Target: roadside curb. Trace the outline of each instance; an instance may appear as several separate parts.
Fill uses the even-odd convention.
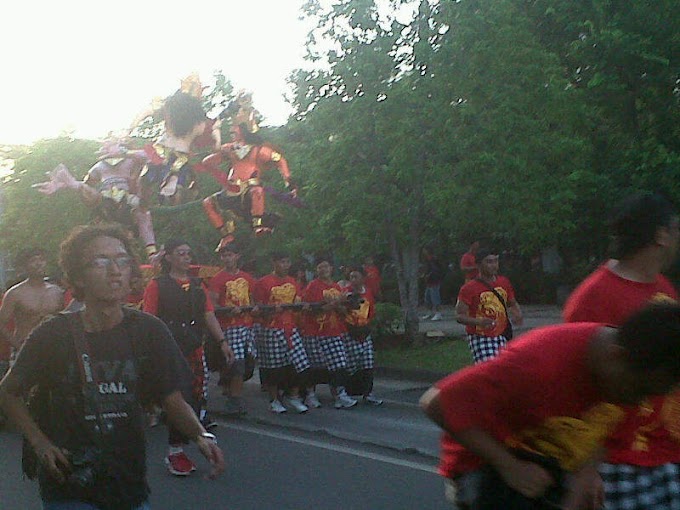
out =
[[[375,377],[395,380],[421,382],[433,384],[448,375],[450,373],[442,372],[437,372],[420,369],[414,369],[391,367],[377,367],[374,368],[374,373]]]
[[[402,447],[399,442],[380,441],[368,436],[357,435],[356,433],[338,430],[303,421],[289,421],[285,423],[276,420],[276,415],[271,416],[265,415],[248,415],[241,417],[231,417],[217,410],[210,410],[210,414],[216,416],[226,424],[253,426],[262,426],[277,429],[283,432],[288,431],[294,431],[305,434],[321,435],[343,441],[349,441],[402,454],[414,454],[437,463],[439,459],[438,453],[417,447]]]

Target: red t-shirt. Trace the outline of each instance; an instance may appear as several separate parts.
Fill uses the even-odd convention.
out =
[[[332,311],[309,311],[304,314],[302,324],[302,331],[305,336],[339,336],[347,332],[347,330],[344,319],[338,312]],[[343,294],[341,287],[336,282],[326,283],[319,279],[314,279],[307,286],[303,292],[303,301],[310,303],[322,302],[340,298]]]
[[[375,313],[375,299],[369,288],[364,285],[363,291],[358,294],[364,301],[360,304],[358,309],[349,311],[345,318],[346,323],[350,325],[359,327],[366,326],[370,323]],[[357,293],[351,287],[343,288],[344,293]]]
[[[575,470],[595,452],[623,416],[621,407],[604,402],[593,384],[592,377],[587,367],[587,350],[593,336],[602,325],[590,323],[551,326],[533,330],[512,343],[498,356],[484,363],[468,367],[438,382],[443,418],[448,430],[456,432],[473,428],[482,429],[509,447],[525,447],[557,459],[563,468],[570,471]],[[462,447],[448,433],[442,435],[442,455],[439,471],[444,476],[451,477],[477,469],[482,463],[481,459]]]
[[[159,295],[158,284],[156,280],[152,279],[145,288],[143,302],[143,311],[154,315],[158,315]],[[206,301],[204,313],[210,312],[214,312],[214,307],[208,295],[207,290],[204,284],[200,284],[205,294]],[[189,291],[190,280],[188,279],[174,279],[185,291]]]
[[[479,277],[479,272],[476,266],[476,259],[475,254],[469,252],[465,252],[461,258],[460,264],[461,268],[464,267],[474,266],[474,269],[466,271],[464,271],[465,280],[467,281]]]
[[[249,273],[239,270],[235,273],[231,273],[221,269],[211,280],[207,288],[218,295],[218,299],[217,303],[221,307],[246,306],[252,305],[251,299],[251,295],[255,286],[255,280]],[[252,315],[248,313],[244,313],[235,315],[218,314],[218,320],[223,329],[230,327],[242,326],[249,327],[253,325]]]
[[[478,326],[466,325],[467,334],[475,334],[490,337],[494,337],[502,334],[507,325],[508,318],[503,304],[487,285],[476,280],[470,280],[462,286],[457,299],[468,306],[470,317],[475,318],[489,317],[495,321],[495,327],[482,328]],[[493,283],[493,287],[505,300],[506,304],[515,301],[514,289],[506,277],[498,275]]]
[[[300,291],[295,279],[289,276],[281,277],[274,274],[270,274],[261,278],[255,286],[254,298],[256,302],[264,305],[289,304],[295,303],[300,301]],[[264,315],[262,321],[263,327],[271,329],[278,329],[291,330],[296,326],[295,313],[291,310],[283,310],[281,313]]]
[[[374,296],[379,296],[381,288],[381,275],[379,269],[374,265],[364,265],[363,267],[365,274],[364,283],[369,289]]]
[[[607,442],[608,455],[607,461],[611,463],[644,466],[656,466],[671,462],[676,463],[680,461],[680,391],[666,397],[656,397],[648,399],[639,406],[626,407],[626,419]],[[631,315],[649,302],[676,301],[678,296],[671,283],[662,275],[657,276],[656,281],[649,283],[636,282],[622,278],[610,270],[605,264],[585,279],[577,288],[568,299],[563,312],[565,321],[569,322],[592,321],[620,325]]]
[[[142,310],[144,299],[144,294],[134,293],[131,292],[126,299],[125,305],[131,308],[137,309],[138,310]]]

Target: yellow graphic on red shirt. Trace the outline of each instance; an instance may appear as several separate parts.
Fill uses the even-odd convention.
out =
[[[270,304],[290,304],[294,303],[296,296],[296,287],[291,283],[286,283],[279,286],[272,287],[270,291]]]
[[[324,289],[322,295],[324,300],[327,301],[333,301],[338,300],[341,296],[342,295],[340,291],[334,288]]]
[[[503,305],[492,291],[485,291],[480,294],[477,310],[475,317],[479,318],[486,317],[494,320],[496,324],[494,328],[486,328],[478,326],[476,329],[478,334],[491,337],[500,335],[504,331],[507,324],[507,316]],[[501,287],[495,287],[496,291],[503,299],[507,304],[507,291]]]
[[[250,304],[250,300],[249,285],[247,280],[243,278],[237,278],[237,279],[229,281],[225,283],[225,306],[246,306]]]
[[[672,297],[665,293],[661,292],[657,292],[651,297],[650,302],[653,303],[676,303],[677,301]]]
[[[675,392],[665,397],[661,411],[661,422],[669,432],[671,436],[676,442],[680,443],[680,392]]]
[[[550,417],[537,427],[525,431],[506,441],[510,447],[520,447],[537,453],[555,458],[563,469],[570,471],[574,471],[586,462],[597,450],[622,419],[625,413],[621,407],[607,403],[600,403],[586,411],[581,418],[567,417]]]
[[[649,444],[652,433],[658,429],[665,427],[676,441],[680,442],[680,393],[676,393],[665,398],[659,414],[650,401],[646,400],[641,403],[638,409],[637,417],[650,419],[650,421],[636,429],[634,438],[630,448],[633,451],[646,452],[650,450]],[[674,303],[678,302],[674,298],[663,292],[657,292],[650,298],[649,302],[654,303]]]
[[[359,305],[359,309],[352,310],[346,319],[348,323],[357,326],[364,326],[368,324],[369,320],[368,320],[370,309],[370,304],[368,300],[365,300]]]
[[[319,333],[323,332],[327,324],[331,328],[335,328],[338,323],[337,313],[333,312],[327,312],[317,316],[316,319],[319,329]],[[342,295],[340,291],[334,288],[323,289],[322,295],[325,302],[331,302],[339,300]]]

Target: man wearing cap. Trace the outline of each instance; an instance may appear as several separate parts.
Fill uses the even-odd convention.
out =
[[[523,320],[521,309],[515,298],[514,290],[508,278],[498,274],[499,268],[499,259],[498,252],[488,248],[480,248],[476,255],[476,262],[479,272],[479,276],[465,283],[460,289],[455,310],[457,321],[466,326],[468,344],[473,356],[474,362],[479,363],[496,356],[500,350],[512,337],[512,325],[510,318],[517,325],[521,325]]]

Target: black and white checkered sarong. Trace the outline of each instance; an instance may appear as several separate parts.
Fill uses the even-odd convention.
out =
[[[351,373],[361,370],[373,369],[374,365],[374,350],[372,340],[369,334],[364,341],[358,341],[349,334],[345,336],[345,347],[348,360],[348,366]]]
[[[494,337],[490,337],[474,334],[468,334],[467,337],[468,345],[472,354],[473,358],[475,364],[480,363],[489,359],[494,358],[507,343],[505,336],[501,335]]]
[[[319,337],[313,336],[303,336],[302,339],[303,345],[310,363],[313,368],[326,368],[325,356],[321,350],[319,343]]]
[[[599,468],[604,484],[606,510],[650,510],[654,509],[673,510],[680,510],[680,465],[671,463],[653,467],[646,467],[623,464],[616,464],[602,463]]]
[[[279,368],[292,365],[298,373],[308,369],[310,366],[305,350],[302,344],[302,340],[297,328],[293,329],[290,338],[292,347],[289,346],[285,333],[283,329],[272,329],[264,328],[263,335],[262,345],[258,346],[259,364],[261,368]]]
[[[253,328],[245,326],[233,326],[224,330],[224,336],[227,340],[234,354],[236,360],[241,360],[245,359],[246,354],[250,353],[253,357],[257,357],[257,351],[254,342]]]
[[[348,367],[346,351],[345,350],[344,335],[340,336],[321,336],[317,338],[319,348],[323,355],[326,368],[330,371],[336,371],[341,369],[345,369]]]

